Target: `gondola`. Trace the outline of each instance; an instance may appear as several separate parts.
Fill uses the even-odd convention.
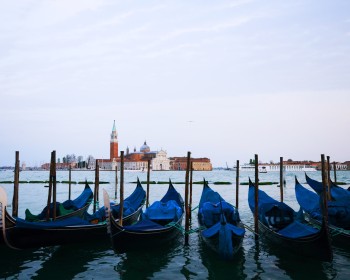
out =
[[[80,195],[76,199],[72,200],[67,200],[62,203],[56,202],[56,220],[58,221],[74,217],[83,217],[89,207],[91,203],[93,198],[93,194],[91,188],[86,182],[84,189]],[[25,221],[30,222],[47,222],[47,205],[42,211],[42,212],[37,215],[32,214],[27,208],[25,211]],[[53,203],[51,203],[49,207],[50,207],[49,215],[49,219],[53,219]],[[8,226],[14,226],[13,218],[7,213],[10,218],[9,219]],[[1,233],[0,238],[0,244],[4,243],[3,235]],[[0,224],[0,231],[2,231],[2,224]]]
[[[11,217],[4,206],[2,213],[3,229],[3,237],[6,244],[10,247],[16,249],[21,249],[60,245],[72,243],[85,242],[97,242],[100,240],[108,240],[105,210],[103,206],[92,215],[85,212],[84,217],[72,217],[61,220],[44,222],[29,222],[23,219]],[[129,197],[125,199],[123,211],[125,224],[131,224],[137,221],[145,201],[145,192],[139,180],[134,191]],[[115,216],[118,216],[120,206],[111,204],[110,208]],[[6,197],[2,193],[1,203],[6,206]]]
[[[74,200],[67,200],[62,203],[56,201],[56,220],[61,220],[75,216],[82,217],[91,204],[93,197],[93,193],[90,187],[86,181],[83,192]],[[47,217],[47,205],[42,211],[42,212],[37,215],[32,214],[29,209],[25,209],[25,220],[29,222],[37,222],[46,221]],[[50,205],[49,218],[52,219],[53,215],[54,204],[52,202]]]
[[[328,224],[330,233],[332,236],[332,240],[334,244],[341,245],[350,246],[350,234],[349,219],[350,213],[349,204],[345,201],[340,200],[336,201],[328,201]],[[302,209],[305,213],[306,220],[314,225],[321,226],[322,224],[322,213],[320,203],[321,196],[320,196],[314,192],[309,190],[304,187],[296,180],[295,191],[297,200]]]
[[[260,190],[258,192],[258,224],[260,235],[264,237],[272,244],[282,247],[299,255],[310,257],[324,261],[331,261],[333,257],[332,247],[331,247],[329,234],[325,222],[322,223],[321,229],[315,228],[304,222],[294,210],[286,204],[273,199],[264,192]],[[255,188],[252,182],[250,180],[248,199],[250,209],[254,214],[255,206]]]
[[[141,216],[141,218],[137,223],[130,225],[125,225],[123,220],[123,225],[120,225],[117,220],[114,219],[113,213],[109,213],[109,230],[111,237],[113,249],[117,252],[124,252],[137,250],[141,250],[147,248],[159,247],[168,243],[178,236],[180,229],[184,212],[184,203],[181,196],[172,185],[171,181],[169,181],[169,187],[166,193],[161,200],[155,202],[145,210]]]
[[[236,208],[227,202],[216,192],[211,189],[204,179],[204,183],[199,205],[198,220],[201,229],[200,232],[201,239],[214,251],[223,259],[229,260],[233,259],[236,254],[242,246],[243,239],[245,232],[244,226],[241,222],[238,211]]]
[[[342,188],[331,181],[330,182],[330,191],[332,200],[338,201],[343,200],[347,200],[350,204],[350,192],[347,190]],[[311,188],[318,194],[321,194],[323,191],[323,184],[311,178],[305,173],[306,181]]]

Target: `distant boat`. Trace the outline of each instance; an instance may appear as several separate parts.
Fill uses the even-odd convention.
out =
[[[227,162],[226,163],[226,169],[224,170],[232,171],[233,169],[234,168],[229,168]]]
[[[239,167],[241,168],[238,168],[242,171],[255,171],[255,165],[253,164],[245,164]],[[258,169],[259,173],[267,173],[268,168],[265,166],[260,166],[259,164]],[[236,166],[235,169],[237,168]]]
[[[253,164],[244,164],[240,166],[239,169],[239,170],[244,171],[254,171],[255,169],[255,165]]]
[[[260,174],[261,173],[267,173],[267,170],[265,166],[262,166],[258,168]]]
[[[283,171],[288,172],[300,172],[298,171],[307,172],[313,172],[318,170],[314,167],[309,165],[303,164],[284,164],[283,169]],[[258,168],[260,173],[275,172],[279,172],[280,170],[280,165],[278,164],[259,164]],[[254,171],[255,169],[255,165],[253,164],[244,164],[239,167],[239,170],[244,171]],[[236,167],[233,168],[236,169]]]

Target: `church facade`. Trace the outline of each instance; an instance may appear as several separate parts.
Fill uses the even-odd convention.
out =
[[[148,162],[150,160],[151,170],[155,171],[182,170],[186,170],[187,162],[187,157],[177,157],[167,158],[167,152],[162,149],[159,151],[151,151],[145,140],[144,143],[137,152],[136,148],[130,153],[128,146],[124,155],[124,170],[135,171],[147,171],[148,167]],[[114,121],[110,139],[110,159],[98,159],[99,168],[102,169],[111,170],[120,169],[120,162],[118,138],[116,127]],[[209,158],[191,158],[193,170],[202,171],[212,171],[212,165]]]
[[[148,161],[150,161],[151,166],[151,170],[157,171],[158,170],[170,170],[170,160],[167,156],[167,152],[163,150],[157,151],[152,151],[145,141],[138,152],[134,147],[134,151],[130,153],[128,147],[124,156],[124,170],[142,171],[146,171],[148,168]],[[110,141],[110,159],[97,159],[98,164],[100,169],[115,170],[116,168],[120,171],[120,162],[119,149],[118,136],[115,124],[114,120]]]

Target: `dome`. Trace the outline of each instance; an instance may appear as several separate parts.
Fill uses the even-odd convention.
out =
[[[141,145],[140,152],[145,153],[150,152],[150,147],[147,145],[146,140],[142,146]]]

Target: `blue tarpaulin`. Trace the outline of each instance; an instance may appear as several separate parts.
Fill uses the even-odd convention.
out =
[[[294,221],[294,222],[290,224],[284,228],[278,231],[278,235],[279,234],[286,237],[293,238],[299,238],[309,236],[315,234],[319,232],[319,230],[312,227],[308,225],[301,223],[297,221]]]

